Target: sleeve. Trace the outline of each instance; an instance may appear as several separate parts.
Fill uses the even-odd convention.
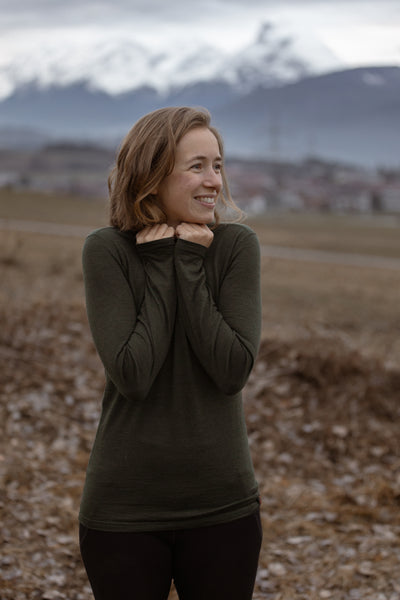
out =
[[[177,241],[175,255],[175,265],[177,277],[178,305],[191,346],[205,370],[220,390],[229,395],[234,394],[243,388],[253,366],[259,346],[261,330],[260,259],[259,244],[256,235],[252,232],[247,232],[234,242],[229,268],[223,280],[219,293],[217,306],[207,283],[204,262],[207,249],[201,245],[182,240]]]
[[[137,281],[129,282],[123,268],[117,249],[106,240],[94,234],[87,238],[83,250],[83,268],[88,319],[96,348],[107,373],[121,394],[130,399],[140,400],[145,398],[166,357],[170,344],[176,316],[176,291],[173,260],[174,240],[170,239],[153,241],[135,246],[144,266],[144,283],[142,271],[138,273]],[[144,286],[143,299],[140,307],[136,307],[131,286],[136,284]]]

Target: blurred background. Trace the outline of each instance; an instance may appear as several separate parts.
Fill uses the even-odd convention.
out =
[[[140,116],[163,105],[192,105],[208,107],[225,138],[228,156],[239,160],[233,175],[239,181],[238,198],[258,212],[276,204],[297,208],[326,205],[330,208],[399,210],[399,183],[400,9],[396,0],[368,1],[250,1],[245,4],[231,0],[208,1],[193,13],[193,6],[184,2],[73,1],[66,4],[56,0],[22,1],[17,5],[3,0],[0,45],[0,184],[47,190],[57,189],[94,195],[104,194],[104,174],[121,139]],[[240,164],[243,159],[262,161],[256,181],[250,186],[247,164]],[[292,163],[302,166],[300,175],[289,167]],[[277,163],[282,166],[277,176],[272,167]]]
[[[123,136],[140,116],[163,105],[206,106],[225,139],[227,171],[233,197],[247,214],[247,222],[259,235],[262,257],[263,337],[259,357],[244,394],[250,444],[263,499],[264,542],[254,597],[278,600],[320,599],[400,600],[397,571],[400,558],[400,454],[398,430],[400,411],[400,5],[398,0],[247,0],[208,0],[199,5],[181,1],[60,0],[0,0],[0,420],[2,428],[0,439],[0,600],[88,600],[91,596],[77,549],[77,513],[86,465],[100,411],[103,375],[86,322],[80,254],[87,232],[107,224],[107,178]]]

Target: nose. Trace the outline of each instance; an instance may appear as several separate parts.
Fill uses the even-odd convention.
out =
[[[222,176],[220,172],[216,172],[214,168],[215,167],[210,167],[205,171],[204,184],[206,187],[210,187],[217,190],[218,191],[221,189],[222,185]]]

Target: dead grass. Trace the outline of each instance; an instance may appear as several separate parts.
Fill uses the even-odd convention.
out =
[[[44,299],[65,300],[82,302],[83,296],[83,284],[81,264],[81,255],[83,240],[75,238],[42,235],[10,231],[4,231],[0,237],[0,256],[10,258],[5,261],[0,260],[0,275],[2,282],[0,289],[0,306],[4,306],[11,302],[17,305],[31,304]]]
[[[90,226],[94,228],[107,224],[108,216],[108,202],[104,199],[84,198],[65,194],[32,192],[8,190],[3,188],[0,192],[0,218],[3,218],[60,223]]]
[[[256,219],[249,219],[249,223],[256,231],[262,244],[330,251],[400,258],[400,238],[399,234],[400,222],[400,217],[392,215],[345,215],[306,213],[291,214],[285,213],[269,213]]]
[[[264,334],[278,336],[289,339],[316,329],[340,336],[351,342],[366,355],[379,355],[386,361],[400,363],[400,271],[361,267],[341,266],[271,259],[264,259],[262,266],[262,279]]]

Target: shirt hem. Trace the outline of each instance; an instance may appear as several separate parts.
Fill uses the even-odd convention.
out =
[[[258,511],[260,503],[257,497],[253,502],[239,509],[222,514],[206,515],[195,517],[161,521],[145,519],[129,522],[105,522],[86,518],[83,514],[79,514],[79,522],[90,529],[112,532],[140,532],[163,531],[174,531],[204,527],[226,523],[238,519],[248,516]]]

